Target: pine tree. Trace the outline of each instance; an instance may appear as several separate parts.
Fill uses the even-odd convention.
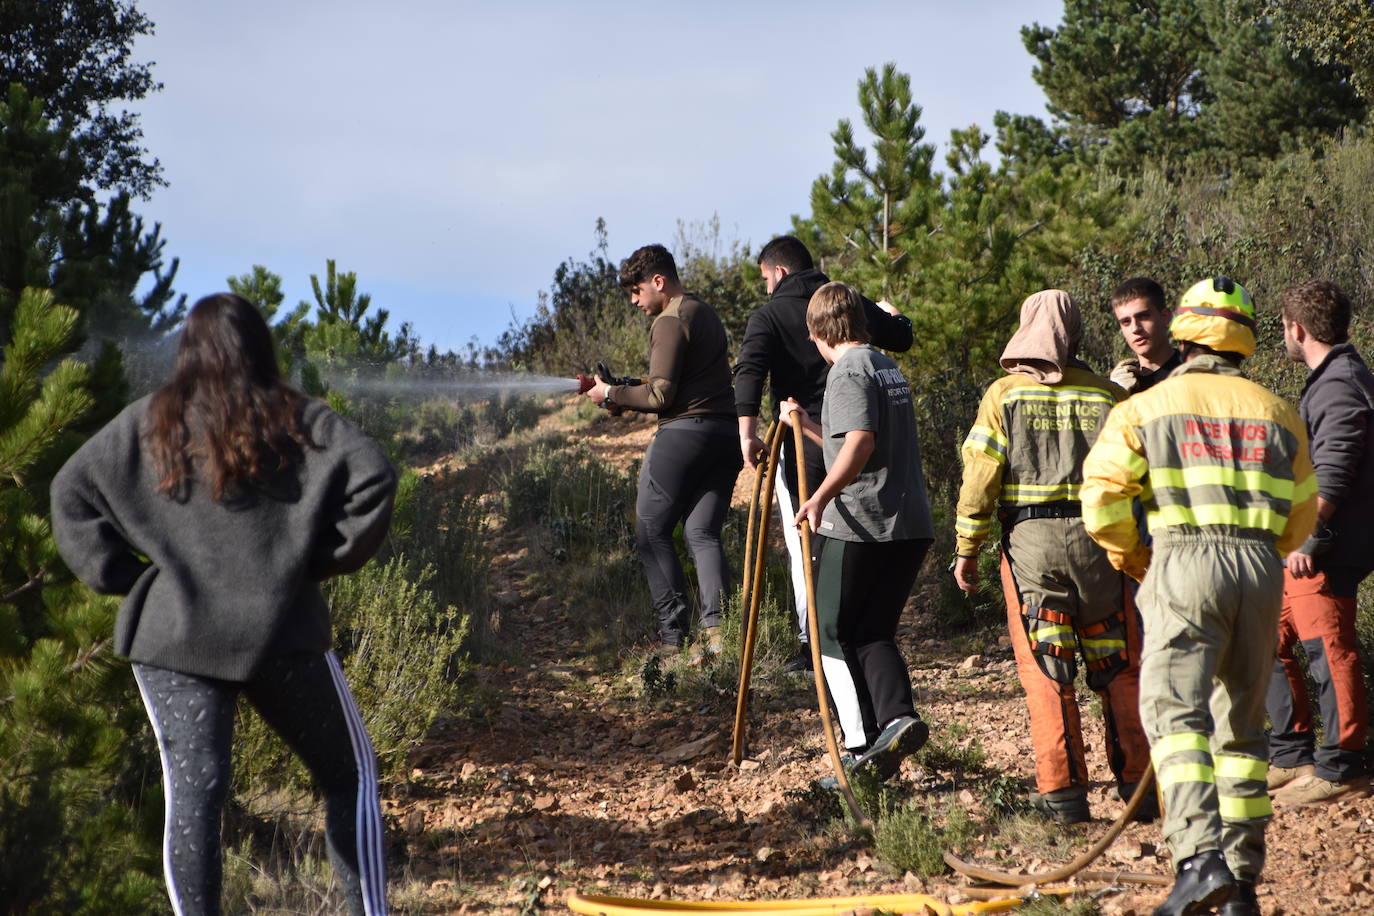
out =
[[[872,296],[899,300],[908,296],[937,209],[942,205],[939,182],[930,169],[935,147],[921,142],[926,132],[919,122],[922,111],[912,100],[909,76],[887,62],[880,71],[869,67],[859,82],[859,104],[865,125],[874,137],[872,159],[866,147],[858,145],[851,122],[842,118],[832,136],[836,158],[831,173],[814,181],[811,195],[813,239],[826,269],[836,274],[844,273]]]
[[[0,93],[13,84],[22,86],[30,96],[41,100],[44,118],[71,131],[84,188],[123,191],[146,199],[157,186],[164,184],[159,161],[146,157],[138,115],[125,111],[111,112],[111,103],[138,100],[163,87],[152,78],[151,65],[132,60],[133,44],[142,36],[153,33],[153,24],[128,0],[6,0],[0,4]]]
[[[1135,170],[1147,159],[1178,164],[1190,159],[1229,167],[1332,135],[1365,113],[1343,68],[1316,62],[1307,52],[1296,52],[1272,17],[1272,4],[1255,0],[1066,0],[1063,21],[1056,29],[1037,24],[1022,29],[1023,43],[1038,62],[1032,73],[1047,95],[1050,110],[1082,153],[1118,169]]]
[[[1265,12],[1265,0],[1212,0],[1202,8],[1208,35],[1222,37],[1202,60],[1214,98],[1198,118],[1208,147],[1218,150],[1223,163],[1238,164],[1251,160],[1269,159],[1300,145],[1319,147],[1323,140],[1337,135],[1346,125],[1362,120],[1367,112],[1342,66],[1316,63],[1310,52],[1289,47],[1275,23]]]
[[[0,105],[0,341],[21,291],[30,286],[52,289],[58,300],[77,310],[82,319],[80,335],[113,338],[165,331],[180,321],[185,309],[184,296],[174,302],[171,285],[178,265],[174,259],[165,273],[160,226],[146,232],[142,220],[131,211],[128,194],[118,194],[102,206],[82,184],[83,166],[69,132],[50,123],[43,115],[41,103],[15,84]],[[154,281],[147,291],[138,290],[143,278],[152,273]]]
[[[371,304],[371,294],[357,292],[357,275],[352,272],[337,272],[335,260],[326,261],[326,280],[322,287],[318,275],[310,275],[315,304],[316,321],[312,330],[307,332],[307,347],[328,354],[330,359],[351,359],[381,367],[411,354],[416,345],[408,323],[403,323],[395,337],[385,328],[390,315],[387,309],[379,309],[371,315],[367,314]]]
[[[149,776],[139,708],[126,667],[111,664],[109,648],[115,605],[76,584],[57,555],[47,516],[47,489],[51,474],[81,440],[71,432],[97,410],[91,368],[67,358],[45,373],[45,369],[72,347],[79,319],[76,309],[54,303],[51,292],[26,288],[19,297],[0,356],[0,635],[0,849],[0,912],[47,913],[147,912],[158,898],[155,826],[140,821],[138,797]]]
[[[1309,52],[1318,63],[1346,68],[1350,74],[1351,84],[1367,104],[1374,103],[1374,6],[1366,0],[1267,0],[1267,11],[1283,30],[1286,42],[1295,49]]]

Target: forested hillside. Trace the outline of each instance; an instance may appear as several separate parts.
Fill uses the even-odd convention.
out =
[[[1084,359],[1103,370],[1124,353],[1106,299],[1125,276],[1153,275],[1173,298],[1196,280],[1224,272],[1255,293],[1262,336],[1249,376],[1293,399],[1305,374],[1284,361],[1274,297],[1284,286],[1314,277],[1334,280],[1357,305],[1353,341],[1368,352],[1374,296],[1374,16],[1365,0],[1066,0],[1060,22],[1027,24],[1020,33],[1050,117],[1008,112],[940,138],[926,136],[920,99],[899,64],[877,61],[858,78],[853,108],[834,112],[834,166],[795,192],[796,216],[775,230],[803,238],[828,274],[893,303],[914,322],[916,345],[898,360],[913,386],[941,559],[951,555],[959,445],[1026,295],[1049,286],[1069,290],[1085,313]],[[117,601],[79,586],[57,556],[49,524],[48,487],[59,466],[99,427],[160,380],[190,292],[177,288],[176,225],[145,225],[137,210],[164,183],[156,150],[145,149],[134,104],[161,87],[131,49],[156,24],[120,0],[0,1],[0,850],[0,914],[162,913],[161,792],[154,744],[128,668],[109,648]],[[397,887],[462,841],[461,817],[431,835],[402,819],[436,791],[425,748],[477,745],[451,736],[519,725],[496,685],[520,663],[522,648],[502,618],[532,627],[526,595],[577,641],[598,681],[585,700],[656,710],[652,728],[698,741],[673,715],[724,714],[730,671],[673,675],[622,649],[648,634],[647,602],[629,546],[632,458],[561,449],[564,432],[532,432],[550,411],[583,428],[594,420],[590,406],[495,394],[466,400],[420,393],[506,371],[568,377],[603,360],[619,373],[646,367],[646,323],[617,284],[618,261],[639,244],[588,212],[588,256],[553,265],[547,293],[497,341],[441,353],[367,294],[364,280],[321,250],[310,300],[289,305],[271,265],[246,264],[224,284],[263,309],[289,377],[363,426],[404,470],[395,525],[379,557],[329,586],[338,646],[383,764]],[[331,912],[327,868],[302,769],[259,720],[242,717],[228,838],[230,911]],[[751,310],[765,299],[753,253],[767,239],[731,240],[716,223],[680,223],[672,247],[688,288],[716,307],[736,348]],[[931,671],[984,649],[1001,597],[990,584],[970,602],[933,561],[916,587],[926,621],[918,634]],[[527,913],[556,903],[523,867],[482,878],[484,888],[506,881],[503,903],[454,887],[400,896],[408,912],[508,911],[514,897]],[[982,767],[971,738],[927,761],[932,774]],[[807,851],[827,870],[872,848],[846,838]],[[496,539],[518,536],[502,562],[539,568],[492,579]],[[807,697],[791,686],[764,693],[776,713],[795,712]],[[776,657],[785,654],[779,580],[769,598]],[[1359,627],[1367,665],[1374,656],[1374,615],[1365,601]],[[679,814],[697,837],[740,827]],[[742,834],[733,853],[778,865]],[[302,899],[270,890],[296,882],[321,889]],[[1010,780],[983,802],[1015,808]],[[462,797],[464,763],[438,781]],[[922,821],[961,836],[957,817]],[[601,625],[569,631],[580,614]],[[788,797],[774,807],[822,802]]]

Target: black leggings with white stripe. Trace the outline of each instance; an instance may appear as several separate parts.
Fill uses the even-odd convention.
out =
[[[221,816],[230,786],[233,723],[236,698],[242,692],[265,720],[303,760],[325,798],[327,847],[353,916],[378,916],[386,912],[382,827],[377,791],[375,755],[335,654],[293,655],[267,661],[254,679],[244,684],[191,675],[135,663],[134,673],[155,732],[162,761],[165,800],[164,871],[174,912],[179,916],[219,915],[222,868],[220,837]]]

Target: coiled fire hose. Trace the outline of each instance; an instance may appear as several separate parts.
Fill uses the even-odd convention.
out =
[[[745,617],[739,688],[732,745],[732,759],[737,766],[743,757],[753,651],[762,590],[761,586],[774,484],[780,454],[784,423],[778,420],[768,432],[768,459],[758,467],[749,514],[749,530],[746,536],[746,569],[751,570],[744,587],[744,605],[748,611]],[[840,791],[856,821],[869,830],[873,825],[854,795],[840,757],[822,668],[813,571],[810,562],[804,564],[808,611],[807,618],[814,680],[827,750]],[[802,455],[805,435],[798,423],[793,428],[797,470],[798,506],[804,504],[810,496]],[[799,527],[803,557],[811,557],[811,532],[809,523],[804,520]]]

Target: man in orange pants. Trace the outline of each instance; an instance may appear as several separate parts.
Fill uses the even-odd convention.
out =
[[[1077,304],[1063,291],[1049,290],[1030,296],[1022,306],[1021,325],[1000,359],[1009,374],[988,388],[963,447],[964,475],[958,507],[955,577],[961,589],[972,590],[978,582],[977,554],[996,516],[1002,524],[1002,574],[1010,632],[1029,709],[1037,769],[1038,806],[1063,824],[1088,821],[1087,768],[1074,683],[1080,656],[1086,664],[1088,685],[1102,697],[1109,761],[1123,799],[1129,797],[1148,763],[1148,746],[1141,727],[1137,702],[1141,633],[1125,579],[1083,529],[1078,493],[1081,465],[1113,405],[1125,396],[1121,388],[1089,372],[1075,357],[1081,324]],[[1152,802],[1138,817],[1151,820],[1157,810]]]
[[[1333,283],[1314,281],[1287,288],[1279,295],[1287,356],[1311,369],[1300,402],[1300,412],[1310,437],[1310,451],[1318,482],[1317,521],[1315,533],[1287,558],[1279,626],[1278,658],[1267,696],[1267,711],[1272,724],[1268,785],[1279,804],[1307,805],[1332,801],[1345,796],[1368,794],[1369,782],[1364,756],[1368,718],[1366,688],[1355,629],[1357,587],[1374,566],[1374,534],[1369,523],[1374,497],[1374,377],[1348,338],[1351,303]],[[1308,670],[1318,688],[1324,741],[1316,748],[1305,677],[1293,650],[1300,642],[1307,656]]]

